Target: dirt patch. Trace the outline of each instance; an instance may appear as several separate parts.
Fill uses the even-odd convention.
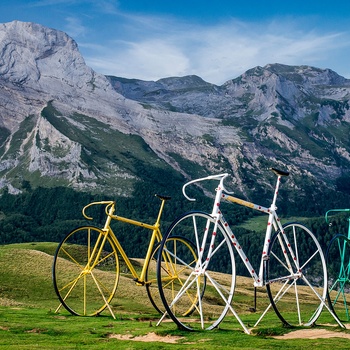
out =
[[[347,338],[350,339],[350,334],[348,333],[339,332],[323,329],[301,329],[303,330],[299,330],[288,333],[282,336],[277,336],[273,337],[276,339],[280,339],[284,340],[289,339],[302,339],[300,338],[307,339],[330,338],[335,337],[343,338]]]
[[[45,331],[44,329],[37,328],[33,328],[35,329],[27,330],[26,333],[37,333],[39,334]]]
[[[11,299],[0,297],[0,306],[12,307],[15,306],[23,306],[23,304]]]
[[[175,344],[179,340],[183,339],[183,337],[166,335],[168,336],[160,336],[153,332],[152,332],[142,336],[125,335],[115,334],[110,335],[110,338],[113,338],[121,340],[141,341],[142,342],[160,342],[171,343]]]
[[[57,315],[53,317],[56,319],[64,320],[68,318],[67,317],[62,315]]]

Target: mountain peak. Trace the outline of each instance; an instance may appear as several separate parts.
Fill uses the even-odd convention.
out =
[[[0,186],[19,187],[22,179],[37,185],[50,184],[57,179],[74,188],[128,195],[135,183],[160,178],[159,171],[176,171],[190,178],[221,172],[230,172],[236,180],[236,190],[248,195],[252,189],[261,194],[266,186],[266,175],[261,172],[268,166],[284,167],[294,175],[289,178],[295,188],[303,187],[306,177],[314,196],[315,189],[335,188],[338,178],[349,178],[350,151],[348,137],[350,132],[349,81],[330,70],[304,66],[290,66],[275,64],[252,68],[239,77],[220,86],[208,83],[197,76],[171,77],[153,81],[108,77],[96,73],[86,65],[74,40],[64,33],[32,23],[14,21],[0,26]],[[147,177],[143,171],[150,168]]]
[[[55,95],[63,91],[72,90],[79,88],[91,90],[100,84],[104,87],[109,84],[105,77],[97,74],[90,68],[86,64],[78,49],[78,46],[74,40],[63,32],[45,27],[35,23],[27,22],[14,21],[8,23],[0,24],[0,73],[2,81],[6,81],[19,87],[27,87],[46,94],[51,92]]]
[[[350,80],[343,77],[339,75],[331,69],[322,69],[310,66],[304,65],[297,66],[293,66],[276,63],[274,64],[269,64],[262,68],[287,79],[292,80],[299,82],[317,85],[321,84],[324,85],[350,85]]]
[[[3,122],[5,126],[13,131],[18,125],[16,120],[21,120],[24,115],[36,114],[51,101],[74,107],[78,111],[101,114],[107,117],[115,116],[116,105],[120,100],[124,100],[113,88],[105,76],[97,73],[86,65],[75,41],[63,32],[37,24],[28,22],[13,21],[8,23],[0,24],[0,86],[4,87],[4,98],[5,103],[0,103],[0,123]],[[24,102],[21,106],[11,103],[16,93]],[[99,107],[97,112],[95,100],[105,101],[102,114]],[[4,116],[14,116],[8,119],[4,121]],[[13,97],[11,100],[10,93]],[[5,96],[8,92],[9,96]]]
[[[27,22],[14,21],[9,23],[0,24],[0,61],[1,59],[0,72],[2,78],[16,84],[21,85],[40,80],[44,77],[55,75],[59,72],[61,76],[68,66],[84,65],[84,59],[78,54],[77,45],[74,40],[65,33],[44,27],[38,24]],[[66,59],[62,59],[62,55],[67,55]]]

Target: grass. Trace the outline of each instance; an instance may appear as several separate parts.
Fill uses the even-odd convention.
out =
[[[241,227],[246,229],[250,231],[262,232],[265,233],[266,227],[267,226],[268,216],[264,214],[263,214],[250,218],[248,220],[238,225],[238,227]],[[306,217],[291,217],[291,216],[287,218],[280,217],[282,224],[284,224],[290,222],[304,222],[309,219]]]
[[[252,335],[245,334],[233,315],[228,315],[217,330],[202,332],[187,332],[178,330],[173,322],[164,322],[156,328],[158,317],[147,299],[145,288],[136,286],[129,276],[122,274],[116,296],[111,303],[116,317],[115,321],[108,312],[104,312],[98,317],[76,317],[63,310],[58,313],[54,312],[58,305],[58,301],[53,289],[51,279],[51,265],[53,256],[57,243],[28,243],[0,246],[0,349],[113,349],[175,349],[179,348],[198,349],[277,349],[302,349],[312,347],[320,349],[348,349],[349,339],[338,338],[316,339],[300,339],[282,340],[271,337],[293,331],[283,327],[274,313],[270,311],[253,331]],[[251,326],[255,323],[267,302],[267,296],[263,288],[258,290],[258,313],[248,312],[253,303],[253,292],[250,279],[239,277],[234,300],[234,307],[245,323]],[[324,310],[315,329],[329,329],[343,334],[350,331],[340,329],[330,315]],[[147,342],[135,339],[146,336],[151,341]],[[174,339],[175,343],[168,343],[169,339]],[[155,334],[159,338],[151,338]],[[124,340],[118,339],[124,336]]]

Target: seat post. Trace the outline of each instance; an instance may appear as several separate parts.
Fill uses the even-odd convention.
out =
[[[159,210],[157,219],[155,225],[158,226],[159,226],[160,221],[161,217],[164,207],[164,205],[166,201],[171,199],[172,198],[168,196],[164,196],[156,194],[154,195],[159,198],[161,201],[160,209]]]
[[[271,205],[271,209],[275,210],[276,208],[276,204],[277,198],[280,182],[282,176],[288,176],[289,174],[289,172],[282,171],[278,169],[274,168],[271,168],[269,169],[277,175],[277,180],[276,184],[275,189],[273,200]]]

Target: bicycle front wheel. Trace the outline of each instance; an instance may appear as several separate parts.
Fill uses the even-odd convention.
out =
[[[333,237],[328,246],[326,255],[328,278],[328,289],[327,298],[330,306],[340,320],[346,322],[350,320],[350,293],[350,240],[345,236],[340,234]]]
[[[164,237],[161,244],[157,266],[157,273],[159,292],[168,316],[176,323],[179,328],[187,330],[209,330],[217,327],[224,318],[231,305],[235,286],[235,264],[232,244],[222,224],[208,214],[196,211],[184,214],[172,224]],[[170,242],[172,237],[184,236],[194,243],[197,259],[195,263],[188,265],[187,260],[179,259],[174,247]],[[166,279],[169,283],[177,282],[175,288],[166,288]],[[175,266],[177,264],[183,267]]]
[[[175,255],[162,254],[158,257],[160,248],[160,243],[156,245],[146,270],[146,288],[148,296],[152,304],[157,311],[162,314],[165,312],[165,308],[161,299],[157,282],[156,271],[157,273],[157,258],[162,260],[161,264],[163,267],[168,266],[173,268],[164,270],[162,281],[162,290],[165,289],[167,294],[174,295],[178,289],[178,285],[183,285],[185,276],[186,276],[190,273],[190,269],[194,268],[197,261],[196,249],[193,243],[184,237],[178,237],[174,236],[168,238],[166,245],[167,249]],[[189,315],[194,309],[194,307],[188,309],[185,313]]]
[[[298,223],[290,223],[283,226],[283,230],[278,232],[273,236],[268,253],[268,259],[266,262],[266,286],[270,301],[277,315],[285,326],[309,326],[314,324],[321,312],[326,298],[327,288],[327,279],[326,262],[321,247],[313,233],[309,229],[303,225]]]
[[[78,228],[68,233],[59,245],[56,251],[54,258],[52,273],[54,288],[61,303],[56,311],[62,306],[74,315],[83,316],[94,316],[100,314],[107,306],[111,301],[116,291],[119,278],[119,262],[116,249],[110,236],[98,228],[88,226]]]

